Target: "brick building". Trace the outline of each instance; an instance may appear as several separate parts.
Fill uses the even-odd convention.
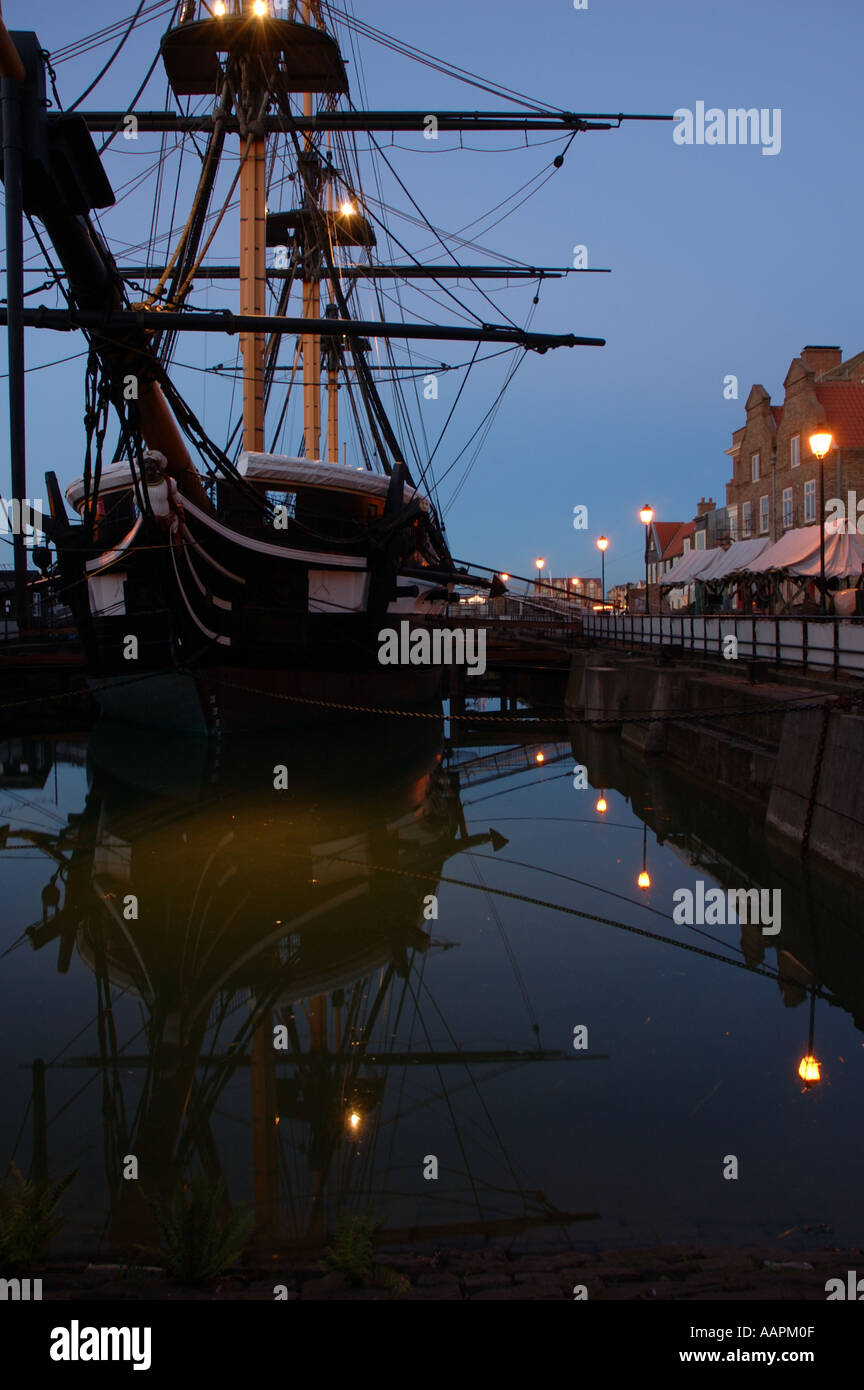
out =
[[[834,434],[834,448],[824,461],[825,500],[843,498],[852,490],[864,498],[864,351],[844,362],[840,347],[810,345],[793,361],[785,377],[783,405],[775,406],[763,385],[753,385],[746,403],[746,423],[733,433],[731,447],[725,451],[732,460],[732,477],[726,488],[729,539],[765,536],[774,541],[789,529],[818,523],[819,463],[810,451],[809,435],[819,428],[827,428]]]

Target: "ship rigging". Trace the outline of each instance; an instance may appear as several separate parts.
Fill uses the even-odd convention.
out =
[[[581,272],[575,267],[535,267],[493,255],[492,265],[463,264],[454,249],[477,250],[479,217],[451,237],[436,228],[406,184],[376,134],[506,131],[560,135],[563,147],[541,172],[489,213],[504,215],[558,173],[576,136],[654,117],[559,111],[426,56],[322,0],[292,0],[278,8],[259,0],[209,4],[179,0],[143,85],[125,113],[78,110],[111,66],[111,58],[69,109],[49,110],[48,83],[60,106],[54,64],[32,32],[0,35],[7,233],[13,495],[25,496],[24,327],[82,331],[87,343],[84,474],[65,494],[79,520],[71,523],[55,473],[45,477],[51,514],[37,561],[72,609],[85,651],[90,685],[103,711],[122,719],[199,733],[254,729],[285,718],[275,699],[352,696],[380,708],[422,704],[440,697],[442,670],[381,668],[377,637],[385,621],[404,618],[420,629],[439,624],[465,590],[504,592],[503,581],[455,564],[448,544],[439,484],[461,463],[451,503],[477,458],[505,393],[528,350],[604,345],[601,337],[531,331],[540,288],[547,278]],[[356,40],[375,41],[523,108],[515,111],[390,112],[357,108],[349,88],[343,36],[357,60]],[[160,134],[149,238],[126,253],[145,252],[144,265],[119,268],[101,229],[101,216],[118,201],[102,162],[109,148],[145,132]],[[175,384],[178,345],[190,333],[238,335],[242,406],[221,445]],[[474,344],[453,407],[434,445],[414,423],[422,362],[412,344],[426,340]],[[445,434],[484,344],[510,354],[502,387],[465,447],[442,466]],[[210,309],[192,300],[215,242],[230,242],[235,213],[239,214],[238,263],[219,269],[219,278],[238,281],[238,312]],[[23,213],[63,302],[59,307],[24,308]],[[482,286],[497,279],[536,286],[526,320],[519,325]],[[160,64],[169,88],[164,112],[138,111],[136,103]],[[169,14],[169,6],[139,7],[126,28],[117,28],[115,58],[139,22]],[[180,150],[168,231],[158,231],[171,157]],[[432,238],[431,247],[412,250],[393,229],[399,216]],[[406,322],[402,295],[409,291],[436,314]],[[24,540],[15,538],[19,600],[26,613]],[[192,189],[182,169],[186,147],[201,164]],[[112,461],[104,456],[112,411],[120,426]],[[397,209],[386,200],[384,174],[408,203]],[[152,679],[129,686],[129,660]],[[432,248],[446,255],[441,266],[427,260]],[[472,303],[453,287],[468,283]],[[281,452],[292,433],[297,452]]]

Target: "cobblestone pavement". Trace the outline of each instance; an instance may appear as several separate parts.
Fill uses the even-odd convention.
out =
[[[585,1289],[578,1297],[604,1301],[653,1300],[826,1300],[825,1281],[860,1267],[864,1272],[864,1251],[830,1248],[798,1253],[773,1247],[747,1248],[671,1246],[644,1250],[617,1250],[590,1254],[571,1250],[555,1254],[521,1253],[496,1247],[479,1250],[441,1249],[427,1255],[379,1250],[377,1264],[363,1287],[353,1289],[341,1274],[323,1272],[318,1261],[291,1264],[275,1261],[270,1269],[237,1267],[206,1288],[193,1290],[170,1282],[162,1269],[78,1263],[50,1266],[42,1271],[44,1300],[258,1300],[426,1301],[431,1300],[512,1301],[575,1300],[577,1285]]]

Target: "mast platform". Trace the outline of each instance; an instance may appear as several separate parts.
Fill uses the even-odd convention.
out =
[[[292,21],[243,13],[188,22],[170,29],[162,38],[160,51],[172,90],[178,96],[216,94],[224,74],[222,55],[238,58],[269,56],[278,61],[282,90],[293,93],[347,94],[348,80],[338,44],[329,34],[314,27]]]

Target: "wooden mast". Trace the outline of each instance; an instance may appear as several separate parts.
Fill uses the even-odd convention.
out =
[[[303,167],[304,206],[308,214],[305,225],[307,236],[303,249],[302,317],[310,319],[320,318],[320,284],[318,276],[320,265],[320,250],[318,246],[318,163],[312,134],[306,134]],[[303,376],[304,425],[305,457],[317,458],[319,453],[321,430],[321,354],[320,337],[316,334],[304,334],[301,340]],[[303,95],[304,117],[309,118],[313,115],[313,94],[306,91]],[[312,18],[312,0],[303,0],[303,23],[310,25]]]
[[[328,412],[327,437],[328,462],[338,464],[339,456],[338,360],[336,342],[330,341],[327,346],[327,390]],[[333,182],[331,177],[329,182],[328,195],[328,227],[333,225]],[[330,132],[327,136],[328,152],[328,163],[333,162],[330,158]],[[328,314],[336,311],[331,304],[328,308]]]
[[[254,109],[260,104],[260,86],[250,81],[244,93],[246,107],[243,116],[247,131],[241,147],[240,198],[241,237],[240,252],[240,294],[241,314],[264,315],[266,311],[266,135],[260,132],[258,121],[265,112]],[[266,339],[263,333],[247,332],[240,335],[243,366],[243,448],[253,452],[264,452],[264,362]],[[244,0],[244,14],[251,20],[254,16],[252,0]]]
[[[240,207],[241,229],[240,262],[240,301],[242,314],[263,316],[266,311],[266,137],[247,138],[240,176]],[[264,333],[246,333],[241,334],[241,348],[243,364],[243,448],[248,451],[262,452],[264,448],[264,356],[266,339]]]

